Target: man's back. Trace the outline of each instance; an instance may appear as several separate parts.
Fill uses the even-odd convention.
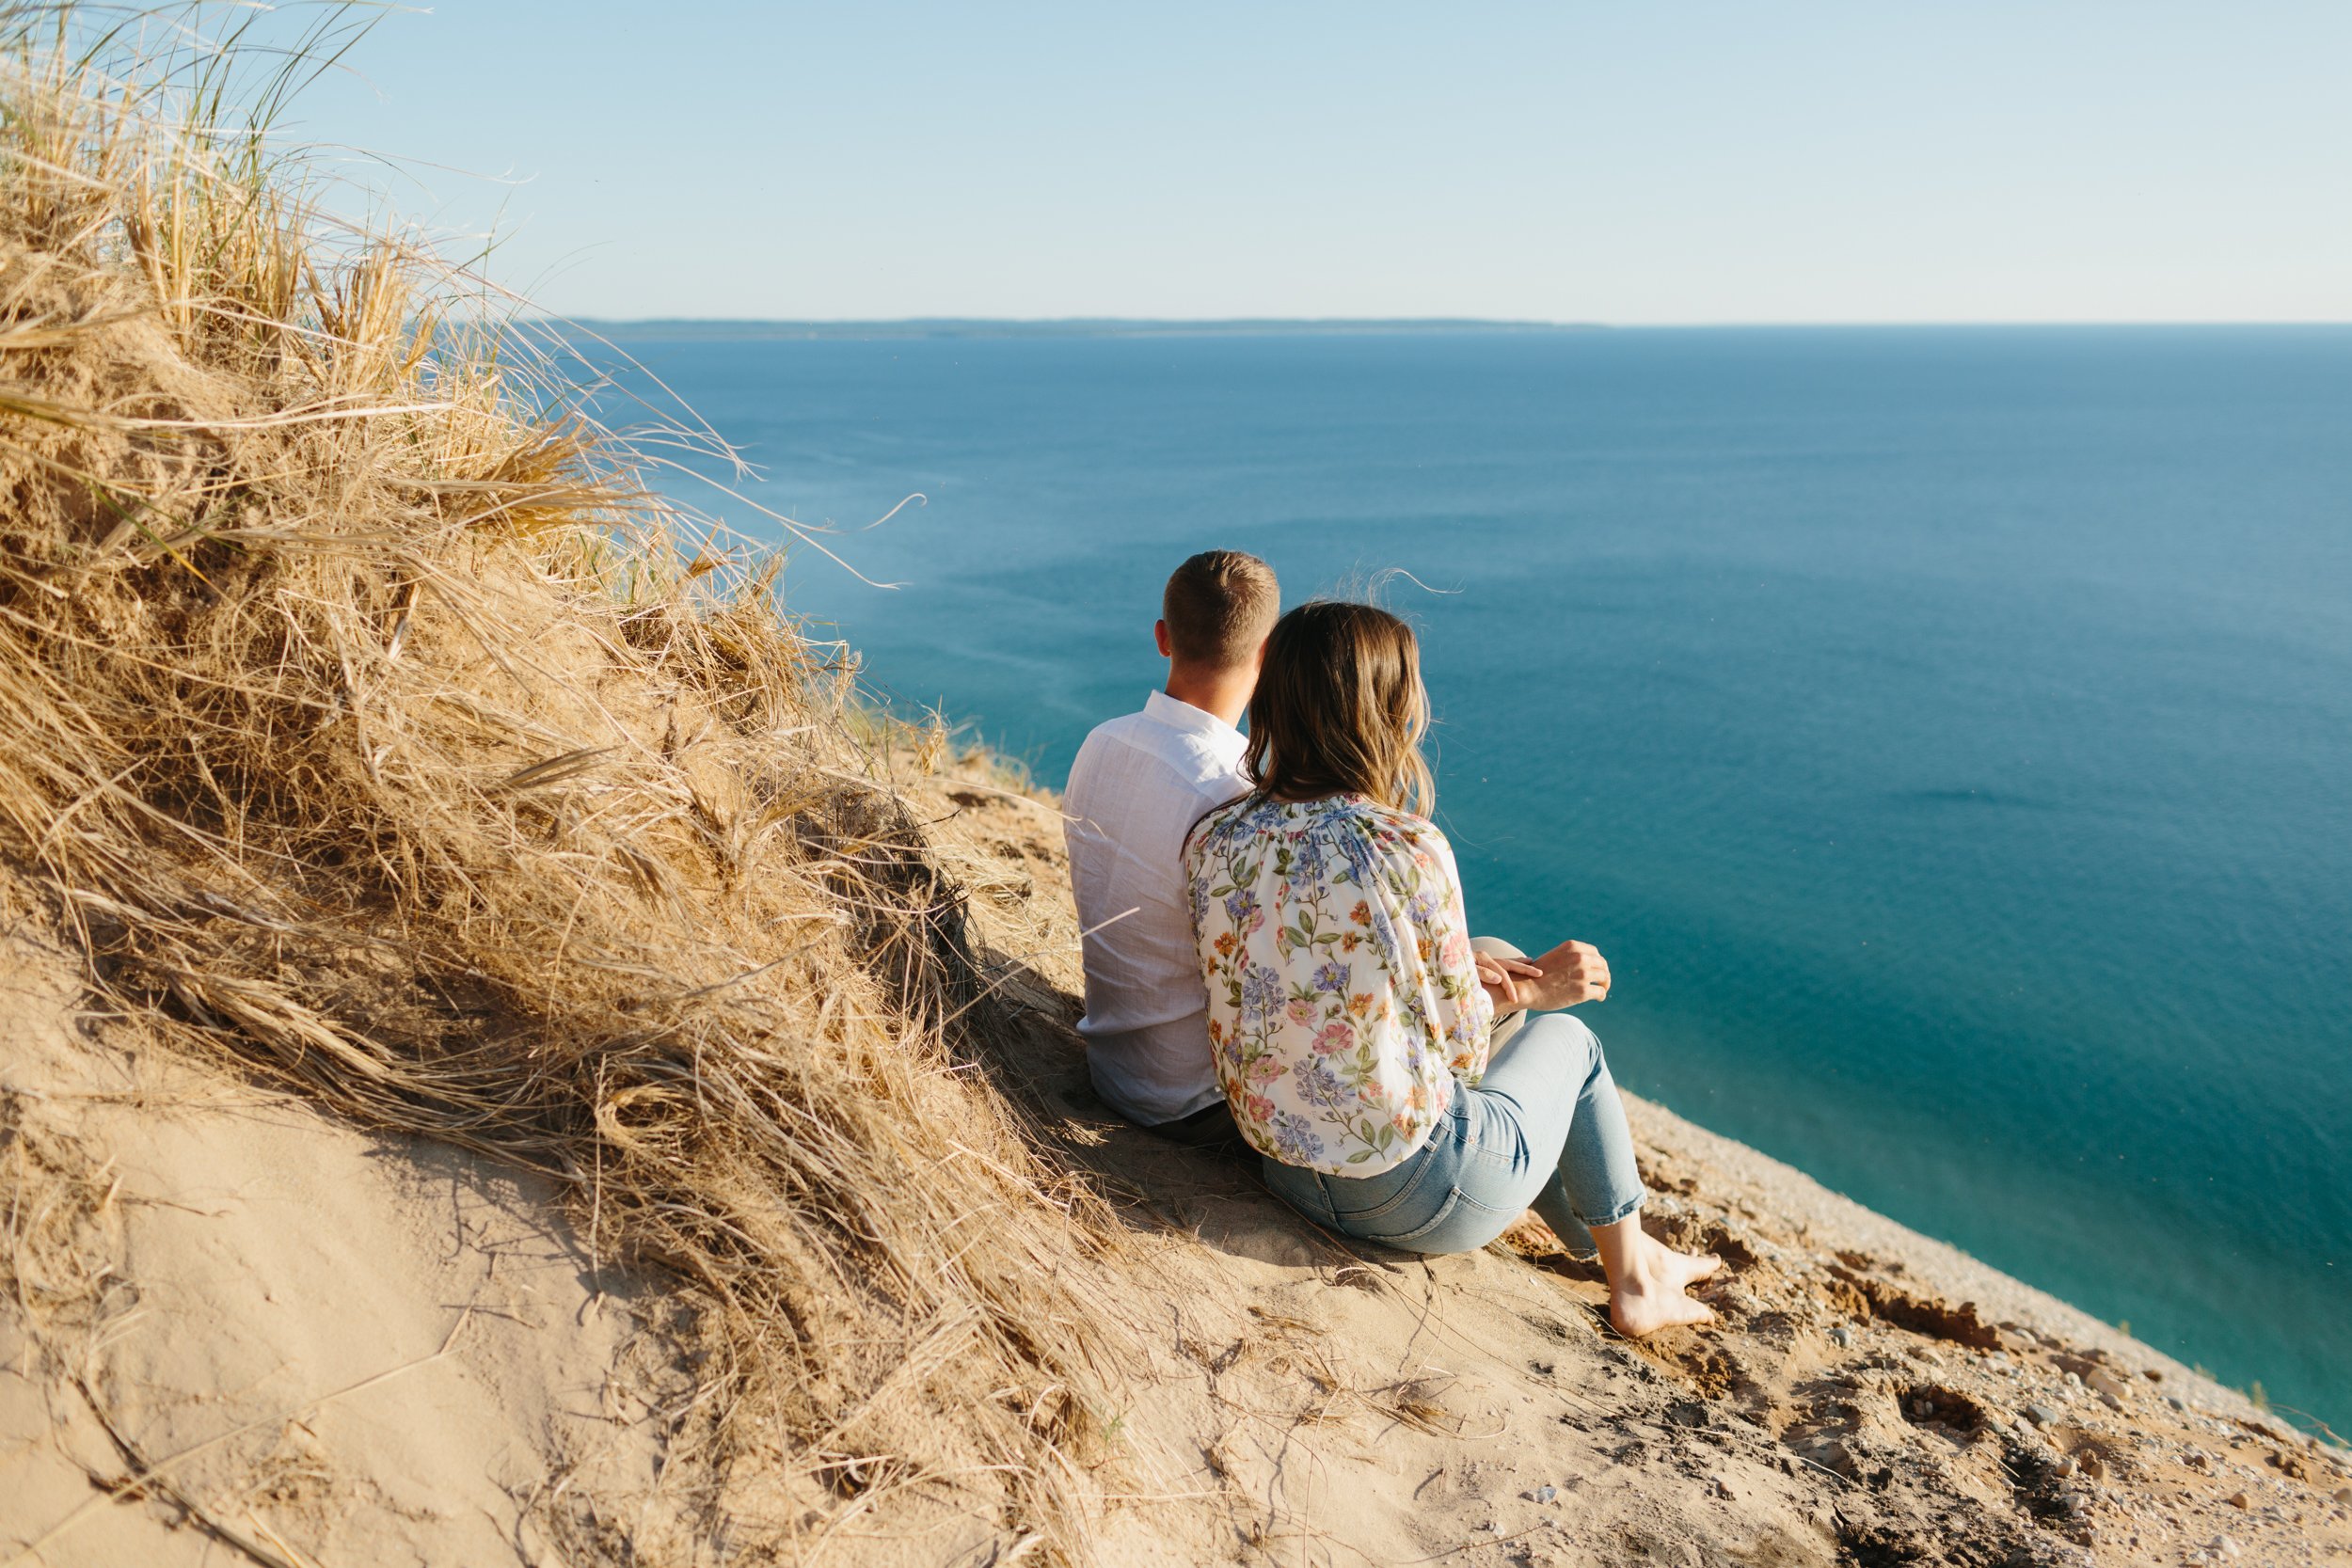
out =
[[[1084,941],[1087,1012],[1078,1028],[1088,1043],[1089,1069],[1099,1095],[1121,1115],[1145,1126],[1172,1122],[1221,1100],[1206,1032],[1205,995],[1183,879],[1182,848],[1184,834],[1200,815],[1248,790],[1240,767],[1245,739],[1231,724],[1200,709],[1156,691],[1140,712],[1111,720],[1091,732],[1073,766],[1064,805],[1073,888]]]

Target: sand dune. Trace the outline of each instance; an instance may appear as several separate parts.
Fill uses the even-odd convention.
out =
[[[1051,805],[963,779],[904,781],[937,808],[942,859],[967,873],[981,930],[1025,946],[998,950],[996,976],[1032,1025],[998,1072],[1063,1150],[1119,1201],[1125,1249],[1090,1291],[1123,1345],[1111,1444],[1094,1462],[1087,1560],[1112,1562],[1726,1563],[2323,1561],[2352,1549],[2344,1461],[2129,1338],[1652,1105],[1633,1103],[1656,1229],[1724,1252],[1724,1327],[1629,1345],[1607,1330],[1598,1282],[1532,1222],[1486,1253],[1422,1260],[1319,1234],[1265,1196],[1247,1160],[1174,1149],[1125,1128],[1091,1100],[1072,1036],[1067,899]],[[6,1550],[56,1565],[225,1561],[459,1563],[723,1560],[730,1497],[670,1480],[660,1404],[694,1385],[663,1324],[684,1299],[678,1281],[591,1259],[551,1189],[460,1150],[350,1130],[293,1099],[183,1061],[93,1011],[68,958],[23,914],[8,940],[0,1068],[19,1237],[26,1206],[84,1206],[76,1265],[19,1262],[0,1411]],[[803,1543],[807,1561],[998,1562],[1040,1540],[943,1499],[920,1527],[844,1525]],[[79,1321],[68,1303],[27,1314],[39,1280],[84,1276],[115,1301]]]

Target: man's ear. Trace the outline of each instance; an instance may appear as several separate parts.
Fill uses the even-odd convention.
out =
[[[1159,619],[1154,623],[1154,638],[1159,654],[1164,657],[1173,657],[1172,644],[1165,619]]]

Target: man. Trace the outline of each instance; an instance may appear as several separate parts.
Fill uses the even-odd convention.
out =
[[[1187,558],[1168,580],[1154,639],[1169,665],[1165,690],[1152,693],[1142,709],[1095,727],[1073,762],[1065,799],[1066,834],[1082,938],[1087,1011],[1079,1025],[1097,1095],[1126,1118],[1181,1143],[1213,1144],[1233,1134],[1206,1032],[1206,998],[1184,882],[1182,850],[1185,833],[1201,815],[1249,789],[1241,767],[1245,739],[1237,728],[1257,682],[1265,639],[1279,614],[1279,584],[1267,563],[1241,551],[1211,550]]]

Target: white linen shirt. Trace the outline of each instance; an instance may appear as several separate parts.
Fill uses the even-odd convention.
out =
[[[1091,731],[1073,765],[1065,796],[1065,834],[1082,937],[1087,1012],[1078,1024],[1096,1093],[1121,1116],[1145,1126],[1173,1121],[1212,1105],[1222,1098],[1206,1027],[1207,1000],[1185,887],[1183,848],[1185,832],[1202,815],[1248,791],[1241,765],[1246,740],[1233,725],[1163,692],[1152,692],[1141,711],[1107,721]]]

